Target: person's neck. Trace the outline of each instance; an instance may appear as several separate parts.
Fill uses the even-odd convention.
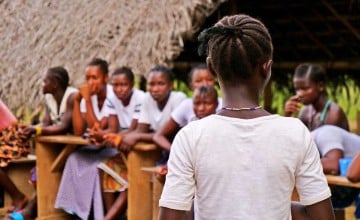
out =
[[[63,97],[65,93],[66,89],[59,89],[54,93],[52,94],[57,104],[58,108],[60,108],[60,105]]]
[[[259,96],[258,92],[251,91],[250,89],[242,87],[226,87],[228,88],[222,90],[222,105],[225,107],[235,107],[239,108],[248,107],[254,107],[259,105]]]
[[[162,111],[166,105],[170,96],[171,92],[171,91],[167,94],[169,95],[165,98],[164,99],[164,100],[157,102],[158,108]]]
[[[222,106],[224,107],[218,114],[224,116],[238,118],[249,119],[263,116],[271,114],[262,108],[259,108],[259,91],[253,88],[244,86],[240,87],[232,87],[226,86],[226,88],[222,90],[222,101],[223,99]],[[239,109],[244,108],[256,108],[256,110],[230,110],[226,108],[235,108]]]
[[[101,91],[97,94],[98,104],[99,104],[99,108],[100,110],[106,98],[107,90],[106,84]]]
[[[315,109],[316,112],[321,112],[326,104],[327,100],[328,102],[328,98],[325,94],[321,94],[323,95],[320,95],[318,99],[317,99],[315,103],[312,104],[314,109]]]
[[[131,93],[123,100],[121,100],[122,104],[124,105],[122,106],[128,106],[130,102],[133,92],[132,90]]]

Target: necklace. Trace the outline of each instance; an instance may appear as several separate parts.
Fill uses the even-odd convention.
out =
[[[224,107],[220,108],[223,110],[234,111],[240,111],[247,110],[252,111],[262,108],[262,106],[256,106],[254,107],[245,107],[241,108],[231,107]]]

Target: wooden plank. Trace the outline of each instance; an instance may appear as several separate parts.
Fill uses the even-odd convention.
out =
[[[51,172],[50,168],[57,156],[60,152],[61,148],[53,146],[59,146],[53,144],[37,141],[35,150],[36,150],[37,159],[36,163],[37,167],[37,193],[38,215],[38,219],[72,219],[64,211],[54,208],[57,193],[61,178],[61,172]],[[63,216],[58,218],[52,218],[55,216]],[[49,143],[55,143],[50,140]],[[60,140],[57,137],[56,140]]]
[[[80,145],[84,145],[89,144],[89,141],[87,139],[83,139],[83,138],[79,136],[69,135],[50,135],[48,136],[40,136],[36,137],[36,141],[38,142],[49,143],[59,143],[63,144]]]
[[[128,195],[128,208],[127,212],[129,220],[151,220],[153,216],[153,204],[152,179],[152,175],[147,172],[141,170],[142,167],[151,167],[155,166],[156,161],[161,157],[160,152],[156,145],[152,144],[144,143],[138,143],[134,148],[128,155],[128,178],[129,182]]]
[[[350,182],[347,178],[343,176],[327,175],[326,176],[327,180],[329,185],[333,185],[344,186],[351,187],[360,188],[360,182],[354,183],[355,182]]]
[[[70,145],[66,145],[61,152],[56,158],[54,162],[52,163],[51,168],[51,172],[57,172],[62,171],[63,168],[65,164],[66,160],[71,153],[76,149],[78,145],[74,145],[68,144]]]

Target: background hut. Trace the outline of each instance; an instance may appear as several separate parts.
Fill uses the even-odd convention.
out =
[[[47,68],[57,65],[64,65],[69,71],[73,85],[77,86],[83,82],[83,73],[86,63],[95,56],[107,59],[110,63],[110,69],[123,65],[131,66],[137,75],[143,75],[156,64],[166,64],[174,68],[178,79],[185,80],[187,71],[194,65],[205,60],[197,55],[197,36],[200,30],[213,24],[222,16],[239,13],[245,13],[258,18],[264,22],[271,32],[275,49],[272,81],[266,90],[264,104],[266,109],[281,113],[283,102],[293,93],[291,79],[294,68],[301,62],[319,62],[327,69],[330,87],[330,96],[342,106],[352,119],[360,107],[359,91],[360,73],[360,0],[321,0],[317,1],[257,0],[122,0],[79,0],[75,1],[65,0],[61,1],[41,0],[34,1],[16,0],[0,0],[0,11],[2,18],[0,25],[0,52],[2,63],[0,67],[0,96],[13,110],[22,107],[35,108],[41,101],[40,87],[42,74]]]
[[[86,63],[93,57],[99,57],[104,58],[110,62],[110,69],[123,65],[131,66],[136,74],[141,75],[156,64],[166,64],[171,66],[174,59],[179,55],[183,48],[183,39],[193,37],[208,16],[213,13],[224,0],[130,0],[99,0],[64,0],[60,1],[44,0],[29,1],[21,0],[0,0],[0,12],[1,16],[0,29],[0,55],[1,59],[0,72],[0,96],[13,110],[23,106],[34,109],[41,101],[41,75],[47,68],[59,65],[66,67],[70,74],[73,85],[77,86],[84,81],[83,74]]]

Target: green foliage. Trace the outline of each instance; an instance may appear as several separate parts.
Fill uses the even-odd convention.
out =
[[[360,91],[359,85],[356,80],[352,79],[351,77],[343,76],[343,80],[334,82],[329,80],[327,83],[327,89],[328,97],[342,107],[349,120],[355,120],[357,116],[357,112],[360,111],[360,101],[359,97]],[[287,78],[287,83],[283,80],[279,82],[272,82],[273,101],[271,106],[274,112],[279,114],[283,116],[283,110],[286,100],[295,94],[292,86],[289,86],[289,81],[291,84],[291,79]]]

